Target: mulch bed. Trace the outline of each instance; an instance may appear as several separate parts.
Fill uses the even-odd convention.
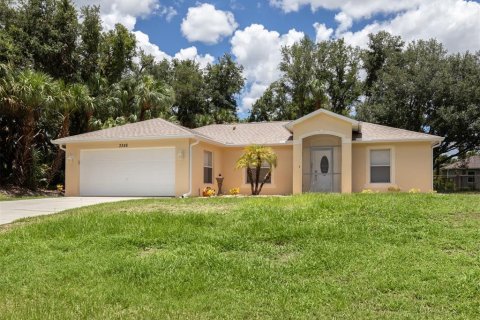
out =
[[[63,194],[57,190],[51,190],[39,188],[35,190],[25,188],[12,185],[6,185],[4,186],[0,186],[0,194],[12,197],[26,197],[30,196],[33,197],[39,197],[43,196],[48,197],[52,197],[63,196]]]

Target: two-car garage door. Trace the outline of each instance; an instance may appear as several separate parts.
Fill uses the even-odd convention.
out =
[[[167,148],[143,148],[95,149],[81,150],[80,155],[80,195],[85,196],[175,196],[175,148],[169,147]]]

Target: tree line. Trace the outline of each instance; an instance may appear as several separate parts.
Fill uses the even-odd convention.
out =
[[[469,151],[480,151],[480,52],[473,53],[469,52],[449,54],[442,44],[434,39],[414,41],[407,44],[398,36],[394,36],[386,32],[369,35],[368,47],[364,50],[350,46],[340,39],[315,43],[307,37],[294,45],[282,48],[282,61],[279,66],[283,76],[277,81],[271,84],[260,99],[253,105],[249,121],[264,121],[296,119],[319,108],[325,108],[344,115],[354,115],[358,120],[386,125],[445,137],[444,141],[434,151],[435,167],[438,171],[443,163],[455,157],[465,157]]]
[[[103,30],[99,6],[85,6],[78,12],[70,0],[0,0],[0,184],[11,183],[32,188],[51,185],[63,181],[63,151],[50,143],[53,139],[152,118],[161,117],[191,128],[207,124],[238,121],[236,96],[244,86],[242,68],[227,54],[202,69],[195,60],[168,60],[158,61],[138,49],[134,34],[118,23],[113,30]]]
[[[270,85],[254,106],[246,119],[237,119],[237,98],[244,88],[243,69],[228,53],[203,69],[193,60],[157,60],[138,49],[134,34],[118,23],[111,31],[103,29],[99,6],[86,6],[77,11],[70,0],[0,0],[0,184],[11,183],[28,187],[47,186],[63,181],[63,151],[50,143],[52,139],[152,118],[160,117],[191,128],[214,123],[245,121],[293,120],[322,107],[341,114],[352,115],[360,120],[444,136],[445,140],[434,152],[436,168],[453,156],[462,156],[480,147],[480,52],[449,54],[437,40],[422,40],[406,44],[401,38],[385,32],[370,35],[367,49],[352,47],[339,38],[316,43],[307,37],[291,46],[282,48],[282,61],[278,66],[283,76]]]

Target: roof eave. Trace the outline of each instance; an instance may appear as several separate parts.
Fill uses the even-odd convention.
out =
[[[403,142],[429,142],[436,143],[441,142],[445,139],[443,137],[433,138],[428,137],[426,138],[404,139],[385,139],[365,140],[353,140],[352,143],[384,143]]]
[[[167,135],[157,136],[135,137],[111,138],[94,138],[86,140],[71,140],[63,138],[58,139],[50,141],[54,144],[60,145],[69,144],[85,143],[100,142],[126,141],[149,141],[153,140],[172,139],[195,138],[198,136],[191,134],[189,135]]]

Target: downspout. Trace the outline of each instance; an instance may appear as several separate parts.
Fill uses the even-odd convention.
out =
[[[192,192],[192,161],[192,150],[193,146],[198,145],[200,141],[201,140],[196,140],[194,143],[190,144],[189,149],[189,191],[181,196],[183,197],[181,198],[185,198],[190,196]]]

